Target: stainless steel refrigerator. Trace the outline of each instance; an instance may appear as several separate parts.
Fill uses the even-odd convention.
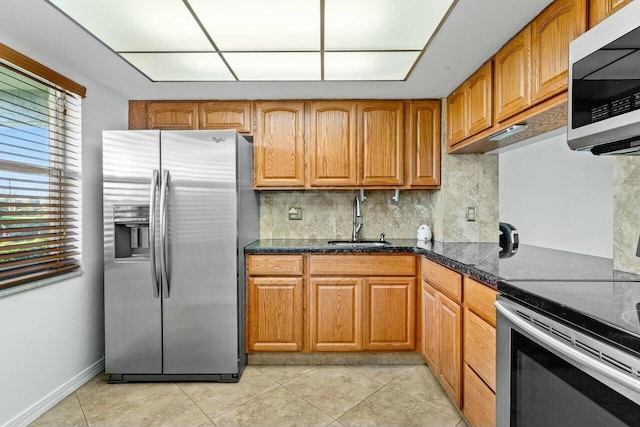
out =
[[[246,363],[244,328],[246,294],[243,246],[258,238],[258,198],[252,187],[252,145],[234,131],[146,131],[104,131],[103,136],[103,180],[104,236],[105,368],[109,382],[158,381],[238,381]]]

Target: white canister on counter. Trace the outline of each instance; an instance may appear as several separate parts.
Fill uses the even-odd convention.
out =
[[[428,225],[424,224],[423,224],[418,228],[417,235],[417,239],[421,241],[430,241],[432,237],[432,233],[431,230]]]

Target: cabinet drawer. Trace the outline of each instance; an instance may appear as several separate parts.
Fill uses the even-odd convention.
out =
[[[465,363],[472,367],[477,374],[483,379],[492,390],[495,390],[496,342],[496,329],[487,323],[468,309],[466,309],[464,317],[464,357]]]
[[[496,402],[495,395],[469,367],[465,363],[464,370],[464,404],[463,413],[471,427],[478,427],[495,426],[495,412]]]
[[[431,284],[439,290],[458,302],[462,302],[462,275],[424,257],[422,259],[422,278]]]
[[[416,272],[416,261],[414,255],[399,255],[386,254],[382,255],[314,255],[310,256],[309,266],[311,275],[327,275],[336,276],[345,275],[368,276],[415,276]]]
[[[280,276],[299,276],[303,274],[303,255],[249,255],[247,261],[247,268],[249,275]]]
[[[490,324],[495,327],[496,323],[496,315],[494,303],[496,299],[497,291],[474,280],[466,277],[464,279],[464,297],[465,305]]]

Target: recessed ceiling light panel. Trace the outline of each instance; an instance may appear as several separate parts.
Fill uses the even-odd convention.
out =
[[[404,80],[408,72],[420,53],[418,50],[414,52],[328,52],[324,54],[325,76],[325,80]]]
[[[321,76],[320,53],[298,52],[300,53],[280,52],[274,53],[227,53],[223,55],[240,80],[245,81],[305,81],[320,80]]]
[[[325,49],[330,50],[422,50],[436,29],[454,0],[325,0]]]
[[[178,53],[122,53],[123,57],[153,81],[230,81],[235,80],[233,76],[228,69],[220,57],[218,53],[212,52],[193,53],[182,52]]]
[[[51,0],[49,1],[72,18],[89,32],[117,52],[130,51],[214,51],[213,47],[183,2],[177,0]]]
[[[189,0],[189,3],[220,50],[227,51],[283,51],[320,50],[320,0],[219,0]]]

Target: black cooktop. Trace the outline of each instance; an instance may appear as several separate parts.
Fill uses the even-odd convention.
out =
[[[619,347],[640,356],[640,281],[630,281],[634,275],[615,272],[613,277],[620,276],[622,280],[574,280],[570,281],[546,280],[512,280],[499,282],[498,290],[509,298],[523,302],[570,323],[591,334],[609,341]]]

